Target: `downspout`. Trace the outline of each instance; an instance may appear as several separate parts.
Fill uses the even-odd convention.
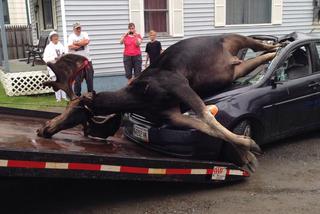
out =
[[[30,25],[31,23],[31,14],[30,5],[30,1],[33,1],[31,0],[25,0],[26,7],[27,17],[27,24]]]
[[[66,24],[65,9],[65,2],[64,0],[60,0],[61,14],[62,26],[63,36],[63,40],[64,46],[67,46],[67,28]]]

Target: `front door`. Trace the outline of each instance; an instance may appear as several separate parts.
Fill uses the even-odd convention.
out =
[[[34,10],[35,12],[35,20],[37,35],[38,40],[43,33],[48,34],[53,30],[55,30],[57,25],[56,24],[56,14],[55,1],[51,0],[35,0]]]
[[[313,52],[312,56],[313,62],[313,71],[314,81],[316,85],[318,95],[313,101],[311,104],[313,105],[314,111],[314,118],[315,122],[313,122],[317,125],[320,125],[320,76],[320,40],[319,42],[315,42],[312,47],[313,47]]]

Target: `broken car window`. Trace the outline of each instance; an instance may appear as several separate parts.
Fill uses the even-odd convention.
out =
[[[280,65],[276,71],[276,77],[277,81],[285,81],[300,78],[309,75],[311,70],[310,62],[310,58],[308,49],[305,45],[296,49],[290,53],[284,62]]]

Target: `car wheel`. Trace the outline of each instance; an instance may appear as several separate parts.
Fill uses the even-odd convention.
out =
[[[235,134],[242,135],[246,136],[251,137],[253,136],[252,129],[252,127],[249,121],[245,120],[239,123],[234,127],[233,131]]]

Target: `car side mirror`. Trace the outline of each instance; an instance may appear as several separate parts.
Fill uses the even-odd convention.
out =
[[[272,87],[272,88],[276,88],[278,86],[276,85],[281,85],[284,83],[282,82],[277,80],[276,76],[275,75],[271,77],[269,82]]]

